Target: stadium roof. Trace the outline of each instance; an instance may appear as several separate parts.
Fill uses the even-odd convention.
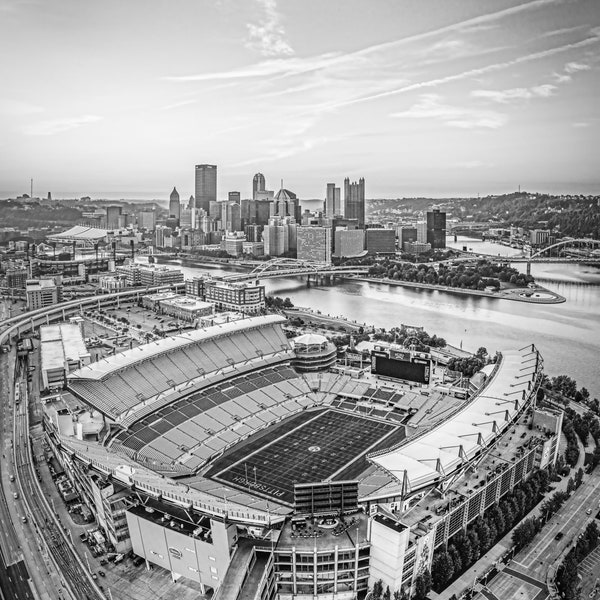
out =
[[[261,327],[285,322],[285,318],[275,315],[252,317],[179,334],[133,348],[98,361],[69,374],[69,380],[83,379],[100,380],[116,372],[141,362],[190,345],[208,341],[218,337]]]
[[[66,241],[74,240],[87,241],[98,241],[107,237],[108,232],[104,229],[82,226],[77,225],[63,232],[55,234],[48,235],[47,239],[51,240]]]
[[[501,360],[483,388],[467,403],[446,419],[420,435],[414,436],[395,448],[370,457],[372,462],[392,475],[401,485],[404,493],[410,493],[436,483],[447,478],[483,451],[506,430],[528,402],[541,361],[537,351],[532,345],[522,349],[504,352]]]

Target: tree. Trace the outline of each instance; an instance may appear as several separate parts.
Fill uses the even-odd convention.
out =
[[[451,578],[454,572],[453,561],[448,551],[442,550],[435,555],[432,564],[432,581],[433,585],[437,591],[441,591],[446,585]]]
[[[372,600],[381,600],[381,599],[383,592],[383,583],[381,579],[379,579],[373,586],[372,596]]]
[[[383,600],[391,600],[391,592],[389,586],[386,586],[386,589],[383,595]]]
[[[426,600],[428,594],[431,589],[431,575],[429,570],[425,569],[422,573],[418,575],[415,581],[415,600]]]

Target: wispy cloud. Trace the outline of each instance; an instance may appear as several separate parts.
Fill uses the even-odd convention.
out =
[[[397,118],[428,119],[436,119],[451,127],[466,129],[496,129],[506,124],[508,118],[504,114],[489,110],[483,110],[449,105],[442,102],[442,97],[437,94],[425,94],[420,97],[419,101],[407,110],[393,113],[389,116]]]
[[[535,98],[546,98],[553,95],[557,88],[554,84],[544,84],[543,85],[535,86],[528,88],[515,88],[503,90],[475,90],[470,93],[474,97],[487,99],[499,103],[506,103],[517,100],[529,100]]]
[[[26,135],[41,136],[52,135],[63,132],[88,124],[96,122],[102,119],[102,117],[95,115],[82,115],[84,116],[70,117],[43,121],[29,125],[25,130]]]
[[[328,104],[320,107],[320,111],[327,111],[355,104],[362,103],[426,88],[433,88],[450,83],[472,78],[502,70],[518,65],[546,58],[575,49],[587,47],[596,44],[600,41],[600,31],[592,30],[591,36],[580,41],[521,56],[507,61],[499,62],[441,77],[413,83],[401,87],[359,97],[342,102]]]
[[[266,56],[285,56],[278,59],[272,59],[240,68],[219,72],[164,77],[165,80],[186,82],[276,76],[276,75],[289,76],[340,65],[355,64],[374,54],[382,53],[414,43],[449,34],[474,32],[495,28],[498,20],[561,2],[563,0],[533,0],[502,10],[474,17],[452,24],[428,31],[406,36],[398,39],[376,44],[351,52],[343,53],[337,52],[305,57],[292,57],[293,51],[283,36],[283,31],[277,11],[275,0],[256,0],[264,7],[267,14],[267,21],[260,26],[248,25],[251,33],[249,44]],[[442,49],[444,45],[455,53],[464,52],[469,45],[458,39],[450,39],[433,44],[433,51]],[[279,48],[283,51],[274,52],[272,48]]]
[[[286,38],[285,30],[281,22],[281,18],[277,8],[276,0],[256,0],[262,11],[264,18],[262,18],[260,24],[247,24],[249,35],[246,46],[257,51],[264,56],[289,56],[295,53]]]
[[[575,73],[579,71],[585,71],[590,70],[590,66],[586,64],[574,62],[570,62],[565,65],[564,70],[566,73],[571,74]]]

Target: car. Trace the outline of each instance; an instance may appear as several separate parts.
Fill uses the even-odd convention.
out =
[[[14,475],[10,474],[9,477],[10,482],[14,482],[15,478],[14,479]]]
[[[26,516],[23,516],[22,518],[22,522],[25,523],[29,522],[28,521]]]
[[[590,515],[592,514],[592,510],[591,508],[586,511],[586,515]]]
[[[560,540],[564,537],[564,533],[562,532],[558,532],[555,537],[556,542],[557,541]]]
[[[96,573],[92,573],[92,575],[91,573],[92,579],[97,580],[97,577]]]
[[[79,534],[79,537],[82,542],[85,542],[87,539],[87,534],[84,532],[83,532]]]
[[[107,564],[108,562],[109,561],[105,558],[101,558],[99,562],[101,566],[103,566]]]
[[[13,497],[14,499],[18,499],[19,497],[19,496],[18,492],[13,492]]]
[[[144,562],[144,560],[142,557],[136,556],[137,557],[133,558],[133,565],[137,567],[138,566]]]
[[[100,577],[105,577],[105,572],[103,570],[99,570],[98,573],[98,575],[102,576]]]

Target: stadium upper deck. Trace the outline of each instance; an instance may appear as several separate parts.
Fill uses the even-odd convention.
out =
[[[174,390],[190,389],[193,385],[211,381],[211,375],[219,375],[237,365],[240,371],[245,370],[243,365],[268,364],[274,356],[279,361],[290,358],[293,353],[280,325],[285,319],[277,316],[269,315],[250,318],[233,323],[227,323],[186,333],[141,346],[104,359],[71,373],[68,379],[69,388],[86,403],[116,421],[122,421],[127,418],[131,422],[158,408],[162,400],[168,400]]]
[[[445,485],[451,481],[451,476],[462,470],[463,466],[480,456],[506,431],[528,405],[541,373],[542,361],[534,346],[528,346],[523,349],[505,352],[483,388],[469,401],[447,418],[421,434],[408,439],[396,447],[370,456],[371,461],[398,480],[404,497],[424,488],[441,482]]]

